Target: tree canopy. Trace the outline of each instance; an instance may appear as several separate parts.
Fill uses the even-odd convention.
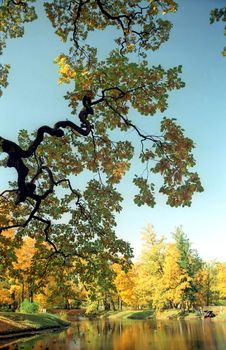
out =
[[[213,24],[214,22],[218,22],[221,21],[226,22],[226,6],[221,8],[216,8],[211,11],[210,16],[210,23]],[[223,52],[222,51],[223,56],[226,56],[226,47],[224,47]],[[224,28],[224,35],[226,35],[226,25]]]
[[[40,272],[41,276],[55,265],[54,259],[59,262],[71,265],[86,281],[91,281],[97,271],[106,270],[107,261],[118,263],[126,267],[132,256],[132,250],[127,242],[117,238],[114,229],[116,225],[115,214],[121,211],[123,198],[117,189],[117,185],[128,171],[133,160],[140,161],[143,167],[142,175],[134,174],[133,184],[139,189],[133,201],[139,206],[144,205],[154,207],[158,191],[165,195],[167,204],[174,207],[191,205],[193,194],[203,190],[198,174],[191,169],[196,165],[193,155],[194,144],[174,118],[163,116],[160,126],[159,135],[155,135],[149,130],[142,131],[133,116],[137,112],[141,115],[151,119],[157,112],[163,113],[167,109],[170,92],[185,87],[181,78],[182,66],[165,68],[160,65],[151,66],[147,59],[147,51],[156,50],[168,40],[172,25],[166,16],[177,11],[177,3],[172,0],[157,1],[119,0],[114,1],[88,0],[69,1],[54,0],[44,3],[45,11],[59,39],[66,43],[64,52],[59,53],[54,62],[59,66],[59,84],[69,84],[69,90],[65,97],[71,109],[72,114],[68,119],[59,121],[54,126],[44,125],[30,135],[26,130],[21,130],[16,141],[0,137],[0,151],[7,156],[0,162],[1,167],[15,168],[17,177],[7,190],[1,193],[0,214],[1,232],[13,228],[16,233],[11,243],[17,246],[25,235],[35,238],[35,255],[37,261],[45,260]],[[37,19],[34,0],[19,1],[13,0],[2,0],[0,7],[1,54],[9,39],[24,36],[24,25]],[[115,34],[115,40],[112,44],[112,49],[105,58],[100,58],[94,42],[92,47],[88,42],[88,37],[91,31],[107,30],[108,26]],[[8,83],[9,64],[0,65],[0,81],[1,93]],[[163,179],[158,189],[154,182],[155,174],[160,175]],[[133,132],[133,139],[127,136],[129,131]],[[141,146],[138,150],[136,138]],[[0,235],[0,240],[7,239]]]

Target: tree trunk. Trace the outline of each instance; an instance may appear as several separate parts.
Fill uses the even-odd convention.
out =
[[[115,311],[116,311],[116,308],[113,300],[111,297],[110,302],[112,306],[112,310]]]
[[[24,301],[25,297],[25,290],[24,281],[22,281],[22,295],[21,293],[22,303]]]
[[[118,299],[118,310],[122,310],[122,300],[119,296]]]
[[[18,306],[18,302],[16,300],[15,296],[15,292],[13,292],[11,296],[13,302],[12,303],[10,306],[12,312],[15,312]]]
[[[107,311],[111,310],[110,309],[110,304],[107,300],[107,299],[106,297],[103,301],[104,306],[104,310]]]
[[[33,291],[30,287],[29,292],[29,300],[32,304],[33,302]]]
[[[210,281],[208,277],[207,290],[206,301],[206,305],[209,306],[210,302]]]

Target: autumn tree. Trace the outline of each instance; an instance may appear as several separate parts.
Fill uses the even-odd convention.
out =
[[[168,243],[166,248],[165,255],[162,278],[158,295],[158,306],[163,307],[173,308],[177,307],[178,308],[182,303],[184,299],[184,294],[190,286],[192,279],[188,274],[181,266],[179,262],[180,253],[175,243]]]
[[[0,215],[1,231],[15,227],[17,236],[27,235],[39,242],[45,241],[49,248],[41,248],[41,258],[47,261],[39,267],[48,269],[50,259],[55,259],[55,263],[73,264],[79,271],[83,269],[83,261],[87,261],[87,268],[96,271],[94,264],[101,267],[101,261],[122,262],[125,268],[133,255],[129,244],[117,238],[114,229],[116,225],[115,214],[121,211],[123,199],[116,186],[130,168],[131,163],[138,153],[141,164],[146,170],[141,174],[135,174],[133,182],[138,191],[134,198],[135,204],[154,206],[156,192],[166,195],[167,204],[174,207],[191,205],[193,193],[203,191],[198,174],[190,169],[196,164],[192,154],[194,147],[193,141],[184,135],[184,131],[174,118],[164,117],[161,122],[159,135],[155,135],[149,130],[142,131],[134,115],[136,111],[143,116],[152,118],[156,112],[164,113],[167,108],[170,92],[185,87],[180,75],[182,70],[180,65],[166,69],[160,65],[151,66],[146,53],[159,49],[162,44],[168,40],[172,25],[166,16],[177,11],[177,3],[172,0],[157,1],[121,0],[108,1],[94,0],[64,1],[54,0],[44,3],[46,13],[58,38],[67,44],[64,53],[60,52],[54,63],[59,66],[59,84],[69,84],[70,88],[65,97],[73,113],[65,120],[58,121],[54,126],[42,126],[31,134],[22,129],[18,136],[18,141],[0,137],[0,151],[7,157],[1,161],[0,166],[14,168],[17,176],[10,188],[1,193],[1,210]],[[2,0],[0,7],[1,53],[9,39],[23,36],[25,24],[37,18],[33,0],[18,1],[10,0]],[[93,31],[106,30],[110,27],[115,34],[115,41],[112,45],[112,49],[104,59],[98,53],[94,42],[92,47],[88,42],[88,34]],[[7,63],[0,66],[0,85],[2,89],[6,87],[10,67]],[[159,188],[152,182],[150,174],[161,174],[163,181]],[[136,138],[140,141],[140,149],[135,152]],[[10,213],[10,220],[6,221],[6,213]],[[127,135],[133,131],[132,139]]]
[[[216,292],[216,288],[217,268],[214,262],[209,262],[211,263],[205,263],[202,268],[198,273],[196,276],[195,281],[197,288],[197,292],[195,293],[196,303],[197,305],[202,306],[206,306],[213,305],[216,301],[218,298],[218,296]]]
[[[53,274],[51,274],[46,277],[47,281],[39,290],[36,290],[36,294],[34,296],[34,300],[42,307],[46,308],[57,307],[66,309],[75,307],[76,308],[80,306],[87,296],[87,292],[84,287],[80,282],[78,277],[74,271],[74,270],[67,267],[62,267]]]
[[[14,274],[14,265],[17,260],[15,249],[19,246],[15,239],[15,233],[13,229],[8,230],[4,230],[0,235],[0,304],[8,304],[8,305],[13,303],[13,291],[12,287],[13,281],[12,275]]]
[[[142,248],[142,252],[140,257],[136,264],[137,268],[137,274],[136,289],[139,296],[139,304],[142,306],[148,305],[159,309],[160,294],[162,294],[162,285],[163,271],[165,256],[166,242],[164,236],[158,238],[154,230],[153,226],[149,224],[142,231],[141,235],[143,243]]]
[[[221,299],[226,299],[226,263],[218,263],[217,266],[217,281],[216,288],[218,292]]]
[[[131,267],[127,272],[124,271],[119,264],[114,264],[113,267],[114,272],[115,270],[116,276],[113,283],[115,283],[119,299],[118,302],[119,309],[121,309],[123,304],[130,306],[136,307],[140,305],[140,294],[137,287],[138,281],[138,272],[136,266],[136,264]]]
[[[4,230],[0,236],[0,258],[1,256],[0,265],[0,280],[4,280],[4,275],[11,270],[12,270],[13,266],[13,262],[15,262],[16,258],[15,249],[16,245],[14,239],[14,232],[11,228],[11,230]]]
[[[13,271],[12,275],[14,278],[14,288],[18,295],[18,300],[23,302],[25,298],[30,299],[28,300],[33,301],[34,287],[34,276],[32,272],[32,260],[34,256],[35,252],[35,240],[29,237],[25,237],[23,240],[23,243],[21,247],[16,249],[15,252],[16,256],[16,260],[13,264]]]
[[[133,281],[138,296],[139,304],[145,306],[150,305],[157,310],[176,308],[185,310],[198,305],[203,305],[206,303],[208,283],[208,275],[205,269],[205,266],[195,249],[192,249],[190,241],[183,231],[181,227],[178,227],[172,236],[175,241],[167,242],[164,236],[158,238],[152,225],[147,225],[142,233],[143,245],[141,256],[135,264],[136,275],[134,276]]]
[[[179,252],[178,263],[181,268],[188,277],[190,281],[184,291],[182,301],[183,307],[187,308],[191,307],[195,305],[196,298],[196,294],[198,290],[198,287],[196,283],[196,277],[202,268],[203,263],[196,250],[192,248],[191,243],[188,237],[183,231],[181,227],[178,227],[173,234],[173,237],[176,243],[176,246]]]
[[[7,261],[8,265],[3,264],[5,267],[5,271],[1,275],[3,289],[8,296],[7,304],[13,304],[15,301],[15,306],[17,306],[27,298],[28,300],[33,301],[33,295],[37,292],[40,281],[38,278],[39,274],[36,270],[36,266],[38,265],[34,260],[36,256],[35,240],[30,237],[23,237],[21,242],[16,243],[18,237],[13,230],[6,230],[2,233],[2,237],[8,238],[8,245],[4,246],[4,253],[1,254],[2,257],[7,259],[5,262]],[[38,271],[41,270],[39,266]],[[7,247],[9,248],[7,251]]]

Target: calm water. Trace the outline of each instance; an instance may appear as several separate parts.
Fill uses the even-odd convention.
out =
[[[59,333],[52,333],[21,340],[17,343],[10,343],[10,341],[0,342],[0,349],[17,350],[30,350],[28,349],[38,350],[42,349],[47,350],[144,350],[196,350],[200,349],[211,350],[226,350],[226,323],[219,323],[208,320],[182,321],[159,321],[155,322],[150,320],[96,321],[83,321],[75,322],[66,330]]]

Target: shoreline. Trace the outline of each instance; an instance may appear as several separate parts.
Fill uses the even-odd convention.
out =
[[[31,329],[25,330],[22,332],[15,332],[10,333],[0,334],[0,341],[6,339],[23,337],[24,336],[29,336],[46,333],[52,332],[56,332],[61,331],[66,329],[71,325],[69,324],[70,325],[59,327],[51,328],[46,328],[34,330]],[[1,344],[0,347],[1,349]]]
[[[57,317],[57,314],[44,313],[40,314],[24,314],[7,312],[3,313],[0,312],[0,341],[5,339],[25,337],[48,333],[60,332],[68,328],[71,324],[71,322],[63,320]],[[179,314],[177,310],[170,310],[156,314],[151,310],[138,310],[130,309],[132,310],[127,310],[111,312],[103,312],[93,315],[87,315],[80,318],[81,315],[77,314],[78,317],[74,317],[72,321],[90,320],[102,320],[106,319],[111,320],[118,320],[122,319],[133,320],[145,320],[168,321],[180,321],[204,320],[216,322],[225,322],[226,319],[219,314],[212,318],[205,318],[198,314],[191,313],[184,315]],[[66,315],[67,313],[70,319],[71,311],[73,310],[64,310]],[[0,348],[1,350],[1,343]]]
[[[49,314],[24,314],[9,312],[0,312],[0,340],[12,338],[16,338],[44,333],[49,332],[53,332],[60,331],[66,329],[70,326],[70,322],[62,320],[53,315]]]
[[[95,315],[94,318],[106,319],[113,320],[121,319],[140,320],[147,320],[166,321],[178,321],[185,320],[183,321],[202,320],[211,320],[215,322],[226,322],[226,312],[216,312],[215,317],[204,317],[204,314],[200,314],[197,312],[182,312],[175,309],[169,309],[164,311],[158,312],[151,310],[136,310],[127,310],[112,312],[113,311],[107,312],[103,312]]]

